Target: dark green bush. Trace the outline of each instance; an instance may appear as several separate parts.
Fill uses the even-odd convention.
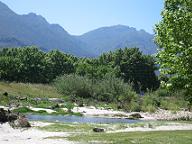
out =
[[[112,76],[106,76],[104,79],[100,80],[92,80],[86,77],[87,76],[69,75],[65,75],[61,77],[58,77],[55,81],[55,85],[59,92],[63,93],[62,94],[70,96],[72,100],[77,100],[80,98],[84,98],[96,100],[102,102],[110,103],[115,102],[120,105],[120,108],[125,108],[126,106],[126,109],[131,108],[129,105],[132,101],[133,99],[137,99],[137,95],[129,84],[123,82],[123,80],[116,78]]]
[[[65,95],[67,95],[71,97],[71,99],[75,99],[75,97],[80,97],[87,98],[91,97],[91,80],[87,79],[86,77],[74,75],[65,75],[61,77],[58,77],[55,81],[55,83],[54,83],[56,87],[59,92]]]

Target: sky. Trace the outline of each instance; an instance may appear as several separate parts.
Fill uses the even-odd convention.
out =
[[[126,25],[132,27],[134,27],[139,30],[143,29],[150,33],[153,33],[154,25],[159,22],[161,18],[160,14],[163,8],[163,0],[0,0],[6,4],[15,12],[19,14],[27,14],[31,12],[41,15],[46,18],[49,23],[59,24],[67,31],[71,34],[76,35],[80,35],[94,29],[105,26],[122,25]]]

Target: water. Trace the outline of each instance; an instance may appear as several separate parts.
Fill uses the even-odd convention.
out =
[[[105,124],[110,123],[135,123],[141,121],[139,120],[122,119],[116,118],[106,118],[98,117],[94,117],[82,116],[84,117],[71,115],[64,116],[58,115],[60,116],[50,115],[28,115],[27,118],[32,121],[42,121],[59,122],[68,122],[66,123],[70,122],[75,123],[75,122],[82,123],[101,123]]]

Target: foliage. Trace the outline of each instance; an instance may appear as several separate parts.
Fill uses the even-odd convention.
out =
[[[129,83],[129,82],[133,83],[133,85],[134,89],[138,92],[145,91],[148,89],[153,90],[157,89],[159,86],[159,82],[156,75],[155,76],[155,71],[157,68],[155,65],[155,61],[153,57],[144,55],[136,48],[126,48],[124,49],[119,49],[113,52],[106,53],[102,54],[99,58],[95,59],[88,59],[86,58],[80,59],[76,65],[76,74],[84,76],[88,76],[91,80],[98,79],[102,79],[107,75],[111,75],[116,77],[121,78],[126,82]]]
[[[141,53],[138,48],[128,48],[116,50],[115,52],[111,52],[104,54],[97,58],[79,58],[59,52],[58,50],[54,50],[46,53],[42,51],[35,47],[24,47],[22,48],[6,48],[0,51],[0,80],[21,82],[42,83],[47,83],[52,82],[55,78],[64,74],[69,74],[74,73],[81,76],[85,76],[89,78],[93,82],[104,78],[108,75],[114,76],[122,79],[127,83],[132,82],[134,88],[137,92],[144,91],[148,89],[156,89],[159,85],[157,78],[154,72],[157,69],[154,63],[154,59],[150,56],[146,56]]]
[[[73,73],[75,69],[74,70],[73,62],[76,60],[75,57],[69,56],[71,55],[66,55],[61,52],[57,50],[53,50],[55,51],[51,51],[47,53],[46,52],[45,58],[46,64],[45,71],[47,71],[47,78],[51,81],[56,78],[56,77],[60,75]]]
[[[3,80],[10,81],[25,82],[40,83],[44,83],[52,81],[56,76],[61,75],[66,73],[70,73],[74,72],[73,62],[74,58],[73,60],[70,55],[66,55],[58,51],[52,51],[48,53],[45,53],[39,50],[38,48],[34,47],[25,47],[21,48],[6,48],[1,51],[0,52],[0,79]]]
[[[183,109],[187,109],[188,107],[189,102],[184,99],[184,92],[180,90],[179,91],[171,92],[166,89],[163,89],[161,88],[155,91],[146,93],[142,98],[141,110],[144,111],[150,112],[154,112],[158,109],[156,108],[161,108],[166,110],[177,111]]]
[[[139,50],[138,48],[126,48],[124,49],[119,49],[114,52],[112,52],[105,54],[101,55],[99,58],[100,63],[104,65],[110,64],[113,69],[115,70],[114,72],[116,76],[122,78],[125,82],[129,82],[133,83],[133,86],[135,90],[139,92],[144,91],[146,91],[148,89],[153,90],[158,88],[159,87],[159,83],[157,78],[155,74],[155,70],[157,70],[157,67],[155,66],[155,62],[152,56],[143,55]]]
[[[161,67],[161,72],[170,79],[169,80],[161,83],[166,87],[171,90],[184,89],[186,90],[186,99],[192,103],[192,40],[192,4],[190,0],[165,0],[164,9],[162,13],[162,19],[160,23],[156,25],[156,41],[160,48],[158,55],[158,60]]]
[[[65,75],[61,77],[58,77],[55,81],[55,85],[58,91],[65,95],[71,96],[71,99],[73,99],[77,96],[80,97],[87,98],[91,97],[91,80],[87,79],[86,77],[75,75]]]
[[[123,82],[123,80],[116,78],[112,76],[107,76],[103,79],[97,81],[93,81],[85,76],[71,75],[65,75],[61,77],[58,77],[55,81],[55,85],[56,87],[62,94],[70,96],[70,97],[73,101],[77,101],[80,98],[93,99],[99,101],[103,101],[108,103],[113,102],[117,102],[121,108],[124,108],[131,103],[131,101],[137,98],[137,94],[133,91],[132,87],[128,84]]]

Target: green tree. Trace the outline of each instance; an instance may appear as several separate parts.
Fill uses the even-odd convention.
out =
[[[57,50],[53,50],[53,51],[48,52],[45,57],[46,65],[46,70],[45,68],[47,78],[49,82],[56,78],[56,77],[61,75],[66,74],[74,73],[75,69],[74,68],[73,62],[74,64],[74,58],[73,60],[72,56],[65,54]]]
[[[160,48],[158,54],[158,60],[161,68],[161,72],[165,75],[169,77],[169,79],[165,85],[169,88],[174,90],[179,89],[184,89],[187,91],[188,95],[187,94],[187,98],[192,104],[192,4],[191,0],[165,0],[164,11],[163,9],[162,15],[162,19],[160,23],[156,25],[156,41]]]
[[[129,83],[128,82],[134,83],[133,84],[134,89],[140,92],[140,90],[145,91],[148,89],[152,89],[153,90],[157,88],[158,88],[159,84],[158,80],[155,74],[156,66],[155,67],[155,62],[152,56],[147,56],[142,54],[142,52],[140,52],[138,48],[126,48],[124,49],[119,49],[114,52],[111,52],[107,54],[103,54],[99,59],[101,64],[104,65],[110,65],[112,69],[113,67],[113,72],[116,76],[122,78],[125,82]]]
[[[0,59],[1,63],[0,66],[1,72],[0,70],[1,79],[11,81],[30,82],[38,82],[42,80],[43,80],[43,66],[42,62],[43,56],[44,53],[40,51],[35,47],[25,47],[23,48],[9,48],[3,49],[0,53]]]

